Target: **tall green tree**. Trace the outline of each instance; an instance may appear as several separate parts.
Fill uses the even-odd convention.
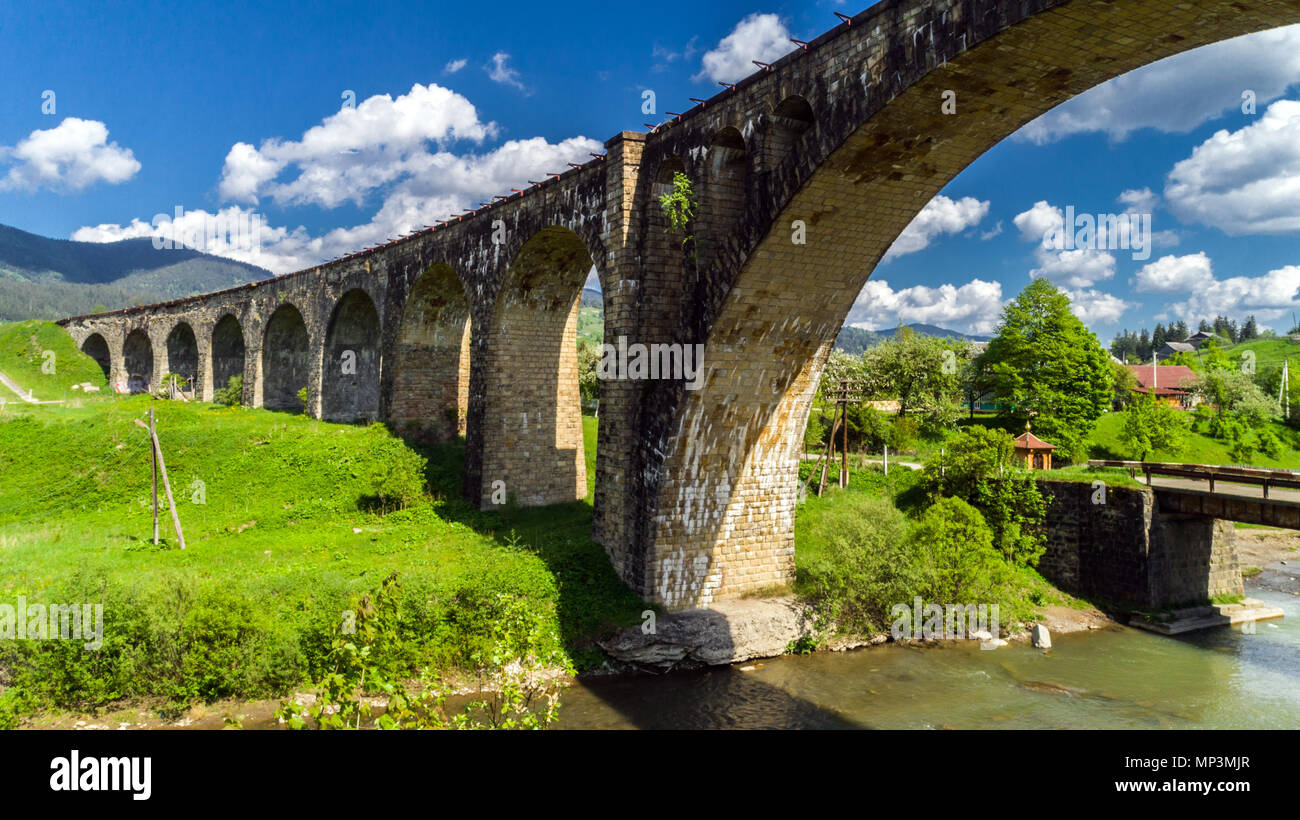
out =
[[[999,414],[1010,429],[1021,429],[1031,420],[1036,435],[1058,446],[1057,454],[1075,462],[1087,457],[1087,441],[1099,417],[1108,410],[1113,398],[1113,377],[1109,357],[1095,336],[1071,313],[1069,299],[1044,278],[1036,278],[1004,310],[999,330],[982,357],[989,369],[997,398],[1007,407]]]

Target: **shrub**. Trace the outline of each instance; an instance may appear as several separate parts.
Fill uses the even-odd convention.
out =
[[[840,630],[865,632],[884,629],[888,622],[889,609],[893,604],[911,600],[913,595],[929,587],[928,569],[924,554],[918,551],[916,542],[907,539],[907,519],[885,498],[843,495],[836,509],[829,511],[808,534],[809,539],[820,546],[820,553],[798,568],[798,582],[812,600],[823,626],[833,622]]]
[[[959,498],[944,498],[933,504],[922,516],[909,535],[915,553],[928,555],[932,581],[927,600],[945,604],[995,603],[1008,580],[1008,568],[993,543],[993,534],[979,511]]]
[[[229,379],[226,387],[215,390],[213,396],[214,403],[226,406],[235,406],[241,404],[242,400],[242,376],[235,375]]]

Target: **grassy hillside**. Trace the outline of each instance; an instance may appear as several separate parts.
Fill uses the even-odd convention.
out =
[[[1228,454],[1228,448],[1225,443],[1200,433],[1189,431],[1185,437],[1183,446],[1176,452],[1159,451],[1149,457],[1148,461],[1164,461],[1224,465],[1230,465],[1236,463]],[[1100,418],[1092,436],[1091,457],[1099,459],[1135,459],[1134,455],[1125,452],[1119,441],[1119,433],[1124,419],[1120,413],[1108,413]],[[1300,469],[1300,442],[1295,431],[1279,423],[1272,423],[1268,426],[1276,433],[1286,446],[1280,458],[1274,459],[1262,453],[1255,453],[1249,466]]]
[[[635,623],[644,607],[615,576],[601,547],[590,541],[591,500],[546,508],[481,512],[460,498],[462,444],[415,450],[380,425],[350,426],[248,408],[228,408],[104,394],[79,397],[68,406],[9,405],[0,416],[0,600],[104,602],[106,647],[90,654],[59,640],[0,648],[0,661],[27,707],[89,708],[123,698],[162,698],[179,705],[196,699],[273,696],[318,675],[331,634],[356,597],[396,571],[403,586],[402,632],[413,662],[452,671],[471,667],[504,596],[523,600],[550,627],[580,668],[600,661],[592,639],[616,625]],[[161,513],[162,546],[151,545],[150,457],[144,433],[132,423],[153,407],[188,548],[179,550],[166,509]],[[25,347],[0,343],[0,371],[20,373],[30,362]],[[66,372],[98,370],[92,360],[52,343]],[[595,420],[585,418],[589,480],[594,482]],[[2,326],[0,339],[27,338],[30,327]]]
[[[72,385],[88,382],[99,387],[101,391],[107,390],[107,382],[102,370],[93,360],[78,351],[71,337],[61,328],[49,322],[28,321],[0,324],[0,371],[25,390],[31,391],[37,399],[46,400],[77,400],[84,394],[71,389]],[[13,402],[18,399],[6,388],[0,385],[0,398]]]
[[[1224,349],[1232,359],[1240,359],[1247,351],[1254,352],[1257,372],[1262,372],[1271,367],[1280,366],[1285,359],[1291,359],[1293,364],[1300,365],[1300,344],[1292,342],[1287,337],[1259,339],[1225,347]]]

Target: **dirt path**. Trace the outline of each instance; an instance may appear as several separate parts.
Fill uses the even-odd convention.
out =
[[[4,373],[0,371],[0,384],[2,384],[15,394],[23,401],[30,404],[50,404],[63,403],[63,400],[39,400],[35,398],[31,391],[24,393],[21,387],[18,385]]]

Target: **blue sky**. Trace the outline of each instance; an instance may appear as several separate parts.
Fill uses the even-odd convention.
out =
[[[233,247],[227,253],[283,273],[386,239],[477,203],[586,155],[619,130],[643,130],[642,89],[655,91],[660,119],[747,70],[749,59],[768,60],[837,24],[832,11],[859,11],[836,3],[662,3],[652,8],[593,3],[537,4],[322,3],[118,4],[108,9],[53,2],[8,9],[0,24],[0,222],[44,235],[102,241],[150,234],[155,213],[259,213],[267,222],[258,256]],[[1040,274],[1070,292],[1079,315],[1107,341],[1117,329],[1179,318],[1258,315],[1263,324],[1285,332],[1300,306],[1300,88],[1300,26],[1218,44],[1157,63],[1081,95],[992,149],[952,182],[905,232],[860,296],[848,320],[870,328],[917,320],[975,332],[991,330],[1002,304]],[[1068,205],[1078,213],[1150,213],[1154,247],[1144,260],[1125,250],[1044,249],[1038,240]],[[1255,92],[1254,114],[1241,110],[1245,90]]]

